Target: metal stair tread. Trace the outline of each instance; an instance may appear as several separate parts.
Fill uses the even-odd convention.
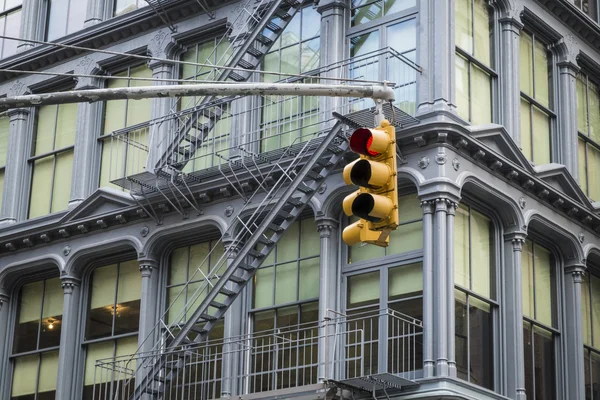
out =
[[[242,59],[238,62],[238,64],[239,66],[246,69],[251,70],[255,69],[257,66],[246,60]]]
[[[226,288],[221,288],[219,291],[220,294],[223,294],[230,297],[233,296],[234,296],[238,293],[234,291]]]
[[[244,283],[248,280],[247,279],[239,276],[235,275],[232,274],[228,279],[234,282],[239,284]]]
[[[214,300],[210,302],[210,306],[220,309],[228,307],[227,306],[227,305]]]
[[[199,316],[204,320],[209,321],[216,321],[217,319],[217,318],[207,313],[203,313]]]

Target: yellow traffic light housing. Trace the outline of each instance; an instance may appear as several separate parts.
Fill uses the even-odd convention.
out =
[[[386,119],[376,129],[361,128],[356,130],[350,137],[350,148],[360,155],[360,159],[348,164],[344,169],[343,175],[345,183],[359,185],[359,190],[345,198],[343,202],[343,209],[347,216],[355,215],[361,219],[345,228],[342,235],[345,243],[351,245],[363,242],[385,247],[389,244],[389,234],[398,227],[398,205],[395,128]]]

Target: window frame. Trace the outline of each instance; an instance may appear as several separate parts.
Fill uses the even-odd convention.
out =
[[[590,193],[589,170],[590,167],[589,162],[589,151],[588,146],[595,148],[600,154],[600,144],[591,138],[590,129],[590,100],[589,96],[590,86],[589,87],[590,81],[598,87],[600,94],[600,84],[598,84],[596,80],[589,78],[593,73],[586,70],[587,69],[582,69],[578,74],[576,81],[581,76],[585,77],[585,98],[586,120],[587,132],[582,132],[582,131],[577,123],[578,142],[583,141],[585,159],[583,161],[585,165],[586,174],[585,179],[585,188],[581,179],[581,175],[579,178],[579,182],[582,189],[587,196],[591,198],[589,194]],[[600,201],[600,198],[592,200]],[[600,113],[600,103],[598,112]],[[600,129],[599,125],[597,129]]]
[[[19,19],[20,21],[19,29],[22,24],[22,9],[23,5],[22,6],[23,1],[21,1],[21,4],[12,7],[1,12],[0,13],[0,21],[3,17],[5,22],[2,30],[0,33],[3,35],[8,36],[6,30],[6,26],[7,26],[6,22],[9,15],[20,11],[21,15]],[[0,59],[4,59],[15,55],[19,51],[15,51],[13,54],[7,55],[4,54],[6,39],[0,40]],[[16,35],[20,38],[20,33]],[[17,49],[17,45],[15,45],[15,49]]]
[[[72,9],[72,4],[81,4],[80,1],[85,1],[84,6],[84,14],[88,14],[86,13],[87,6],[87,2],[91,0],[67,0],[68,2],[64,24],[64,31],[59,35],[53,38],[49,37],[50,29],[50,20],[52,4],[52,0],[46,0],[45,10],[45,15],[44,22],[45,20],[44,31],[44,41],[55,41],[79,31],[85,28],[81,23],[81,27],[69,33],[69,26],[72,21],[69,20]],[[84,15],[84,23],[87,16]]]

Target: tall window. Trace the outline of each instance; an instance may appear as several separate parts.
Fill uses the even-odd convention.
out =
[[[594,274],[588,268],[588,273],[585,274],[582,287],[582,322],[584,347],[586,400],[600,399],[600,277]]]
[[[63,302],[63,293],[60,278],[53,278],[24,285],[21,289],[19,295],[19,305],[11,358],[13,363],[13,375],[11,395],[11,400],[50,400],[55,398],[58,364],[58,353],[60,342]]]
[[[21,12],[22,0],[0,0],[0,33],[4,36],[18,38],[20,33],[21,19]],[[15,54],[17,51],[18,41],[7,39],[0,39],[0,58],[5,58]]]
[[[31,184],[29,207],[29,219],[67,209],[70,195],[77,112],[78,108],[77,104],[62,104],[58,105],[39,106],[37,113],[33,154],[28,160],[33,170]]]
[[[145,166],[148,151],[143,148],[148,145],[149,126],[141,126],[137,129],[133,128],[123,135],[122,140],[111,140],[111,134],[115,131],[134,126],[150,120],[151,116],[151,99],[144,99],[140,100],[113,100],[105,102],[105,109],[103,133],[100,139],[102,143],[102,155],[100,177],[100,187],[111,187],[120,189],[109,181],[131,174],[142,172]],[[107,88],[146,86],[151,85],[150,81],[138,80],[134,78],[152,78],[151,70],[145,66],[131,67],[113,76],[123,77],[123,79],[112,79],[108,81]]]
[[[370,245],[366,246],[359,244],[348,247],[348,264],[355,263],[362,261],[410,251],[422,249],[423,245],[422,222],[422,212],[419,199],[416,194],[399,196],[399,225],[397,229],[390,234],[390,243],[394,244],[384,248]],[[351,223],[358,219],[351,219]]]
[[[82,29],[86,18],[87,0],[48,0],[48,17],[46,37],[49,42]]]
[[[575,6],[588,16],[594,21],[598,22],[598,0],[574,0]]]
[[[552,73],[551,58],[544,43],[537,39],[535,35],[522,31],[520,37],[520,78],[521,100],[521,148],[525,156],[531,161],[538,165],[546,164],[551,161],[551,118],[555,117],[552,109],[551,92]]]
[[[492,97],[491,93],[492,77],[497,76],[491,68],[492,64],[491,55],[491,24],[490,20],[491,12],[486,0],[457,0],[455,4],[456,28],[455,32],[456,50],[456,92],[457,110],[460,116],[475,125],[492,122]]]
[[[318,130],[318,96],[301,97],[295,96],[268,96],[263,98],[261,133],[262,137],[261,146],[262,151],[272,150],[310,139]],[[263,65],[263,70],[293,74],[304,74],[319,67],[320,59],[320,15],[313,7],[305,7],[297,13],[271,48],[270,52],[265,55]],[[271,82],[287,78],[286,76],[264,75],[264,80]]]
[[[456,211],[454,238],[455,326],[456,360],[458,377],[492,390],[494,389],[494,348],[493,343],[494,309],[498,307],[495,298],[494,225],[490,219],[462,203]]]
[[[374,1],[362,0],[352,0],[351,21],[351,26],[357,26],[362,24],[366,24],[381,17],[393,14],[416,6],[416,0],[378,0]]]
[[[4,179],[6,162],[8,150],[8,146],[10,123],[10,118],[6,115],[0,116],[0,207],[1,207],[4,188]]]
[[[216,107],[221,114],[215,125],[209,131],[205,128],[210,122],[209,116],[199,111],[198,122],[190,129],[187,140],[194,149],[194,153],[188,157],[190,161],[185,165],[184,172],[191,172],[211,167],[226,162],[229,155],[231,124],[232,119],[229,102]],[[189,46],[187,51],[181,55],[181,60],[186,62],[206,64],[217,66],[226,64],[232,52],[229,41],[225,39],[215,38],[198,44]],[[180,71],[181,78],[192,81],[217,80],[222,70],[218,71],[211,67],[182,64]],[[205,98],[201,96],[187,96],[180,98],[178,105],[180,110],[189,109],[199,104]]]
[[[143,7],[148,4],[143,0],[114,0],[114,6],[113,15],[116,16],[122,15],[135,10]]]
[[[316,354],[318,333],[313,325],[318,319],[318,311],[320,251],[320,237],[313,218],[298,221],[291,225],[258,270],[253,280],[252,319],[254,336],[251,372],[251,391],[258,392],[316,383],[318,378]],[[311,326],[297,326],[313,322]]]
[[[558,335],[555,318],[556,297],[553,256],[549,250],[528,239],[525,243],[522,253],[522,295],[524,320],[523,325],[526,389],[527,398],[539,400],[551,400],[556,398],[556,362],[554,348],[554,336]]]
[[[133,260],[94,269],[91,277],[89,302],[85,334],[86,356],[83,399],[89,399],[93,397],[94,383],[98,384],[113,378],[105,374],[96,374],[95,365],[97,360],[134,354],[138,346],[138,339],[137,335],[139,324],[141,289],[141,275],[138,262]],[[128,365],[128,369],[135,370],[136,365]]]
[[[584,74],[579,74],[577,78],[577,109],[579,138],[578,143],[579,181],[584,192],[594,201],[600,201],[600,92],[598,86]]]

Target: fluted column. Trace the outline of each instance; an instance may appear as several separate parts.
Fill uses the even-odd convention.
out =
[[[446,296],[446,314],[448,319],[447,323],[448,327],[447,337],[448,357],[448,368],[449,376],[456,377],[456,365],[455,342],[455,311],[454,288],[454,223],[456,211],[458,207],[458,203],[448,200],[447,203],[447,210],[446,227],[447,231],[446,236],[446,283],[447,287]]]
[[[112,14],[108,8],[110,1],[106,0],[87,0],[86,18],[84,24],[84,28],[94,25],[102,21],[106,18],[109,18],[113,15],[106,15],[108,11],[108,13]]]
[[[319,311],[319,321],[324,322],[336,317],[337,316],[327,310],[340,310],[339,293],[339,282],[341,282],[341,272],[338,266],[338,261],[337,257],[338,253],[338,230],[339,224],[336,219],[327,217],[321,217],[316,220],[317,227],[320,237],[320,254]],[[318,366],[317,378],[321,381],[327,379],[336,379],[331,374],[335,342],[334,339],[334,328],[330,323],[325,327],[320,328],[319,337],[318,352],[319,368]]]
[[[33,117],[33,109],[25,108],[12,109],[8,112],[10,119],[9,144],[5,172],[5,182],[0,220],[3,222],[12,223],[25,219],[27,215],[28,203],[27,195],[29,187],[29,171],[27,159],[32,140],[30,130],[31,125],[29,117]]]
[[[24,0],[22,6],[21,24],[19,37],[23,39],[36,40],[43,40],[46,26],[44,19],[45,15],[46,2],[43,0]],[[24,51],[36,46],[37,44],[26,42],[20,42],[17,51]]]
[[[522,279],[522,251],[526,236],[525,232],[520,232],[505,233],[504,240],[504,254],[505,258],[503,285],[505,304],[501,309],[502,320],[504,320],[504,335],[506,348],[503,354],[503,362],[506,367],[507,397],[512,399],[525,400],[526,396],[525,391],[524,355],[523,332]]]
[[[517,16],[512,13],[499,19],[500,27],[500,39],[501,43],[498,63],[500,96],[499,107],[499,121],[506,129],[509,135],[514,139],[517,144],[520,143],[520,92],[519,47],[520,33],[523,26],[517,19]]]
[[[244,320],[243,307],[247,291],[245,287],[241,294],[236,298],[227,311],[224,316],[224,338],[223,355],[222,374],[223,378],[221,386],[221,397],[230,397],[234,395],[242,394],[238,388],[239,383],[237,377],[241,376],[241,352],[235,350],[239,350],[239,343],[231,344],[231,338],[238,338],[244,333],[242,322]],[[227,257],[228,268],[231,265],[242,247],[243,243],[229,238],[223,239],[224,250]],[[234,284],[229,282],[226,287],[232,291]]]
[[[567,311],[565,314],[565,328],[564,343],[567,355],[566,360],[566,391],[569,395],[569,398],[578,399],[582,399],[586,398],[584,387],[585,381],[582,318],[582,279],[587,267],[582,264],[576,264],[565,267],[565,302]]]
[[[9,366],[8,357],[10,350],[10,346],[8,342],[9,333],[8,329],[9,325],[10,295],[0,287],[0,398],[9,398],[9,394],[8,389],[10,386]]]
[[[81,282],[79,278],[69,275],[61,277],[62,286],[64,293],[63,308],[59,357],[59,364],[56,392],[56,399],[65,399],[74,398],[74,379],[76,367],[77,354],[80,347],[79,341],[81,324],[79,322],[80,308],[82,303],[80,286]]]
[[[422,201],[421,205],[423,212],[423,361],[424,377],[427,378],[433,377],[435,364],[434,359],[434,351],[433,334],[434,330],[433,301],[434,294],[433,281],[433,215],[435,203],[431,201]]]

